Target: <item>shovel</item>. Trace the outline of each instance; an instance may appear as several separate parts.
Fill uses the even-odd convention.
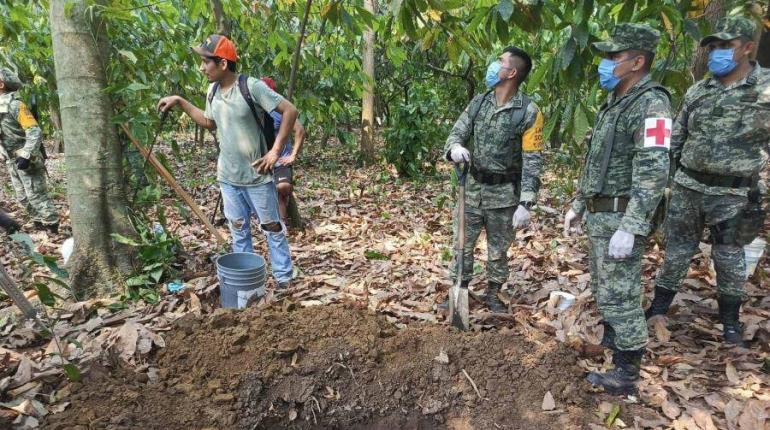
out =
[[[465,235],[465,187],[467,174],[469,166],[468,163],[463,163],[455,166],[459,184],[458,195],[457,213],[456,214],[458,222],[457,237],[455,251],[456,273],[456,280],[450,292],[449,303],[449,312],[452,326],[464,331],[469,329],[469,316],[468,289],[461,286],[463,274]]]

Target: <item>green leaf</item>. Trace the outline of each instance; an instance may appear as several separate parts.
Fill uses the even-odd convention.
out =
[[[617,404],[613,404],[613,406],[610,412],[605,421],[605,423],[607,427],[611,427],[618,416],[620,411],[620,406]]]
[[[136,247],[140,246],[140,244],[134,240],[130,238],[124,236],[117,233],[112,233],[111,236],[114,241],[118,243]]]
[[[73,382],[78,382],[82,379],[82,375],[79,369],[75,365],[71,363],[66,363],[62,367],[68,379]]]
[[[134,91],[134,92],[147,89],[150,89],[150,87],[144,84],[135,82],[126,87],[126,90],[130,91]]]
[[[56,304],[56,299],[54,295],[46,285],[41,283],[37,283],[33,285],[37,292],[38,296],[43,304],[47,306],[52,307]]]
[[[371,250],[367,250],[364,254],[367,259],[370,260],[390,260],[389,256],[383,254],[379,252]]]
[[[510,19],[514,11],[514,6],[512,0],[501,0],[497,6],[497,10],[501,18],[506,21]]]
[[[34,252],[35,247],[32,238],[28,234],[24,233],[14,233],[11,237],[14,241],[21,244],[26,248],[27,252]]]
[[[125,57],[130,61],[135,64],[138,61],[136,56],[132,51],[124,50],[118,50],[119,54]]]

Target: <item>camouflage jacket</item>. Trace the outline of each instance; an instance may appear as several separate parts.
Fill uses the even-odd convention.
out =
[[[586,208],[586,200],[595,197],[625,197],[630,200],[619,224],[607,226],[605,234],[618,229],[629,233],[645,236],[651,232],[651,222],[666,186],[669,169],[669,151],[672,113],[669,98],[663,91],[652,89],[639,93],[653,83],[647,75],[619,99],[611,94],[598,113],[580,180],[578,194],[572,206],[575,212],[582,215]],[[609,160],[605,160],[605,151],[613,138]],[[655,134],[659,129],[661,136]]]
[[[469,150],[474,165],[488,172],[499,173],[516,171],[520,179],[519,184],[507,183],[492,185],[479,183],[469,173],[466,185],[466,205],[486,209],[495,209],[515,206],[521,201],[536,202],[543,163],[543,116],[536,104],[531,101],[523,107],[521,93],[517,93],[503,106],[497,108],[494,91],[482,95],[477,95],[466,108],[454,125],[445,145],[445,153],[449,153],[454,147],[463,146]],[[527,109],[520,124],[513,124],[512,109]],[[472,114],[471,109],[479,101],[480,107],[471,131]],[[521,195],[517,195],[517,186]]]
[[[770,143],[770,71],[754,64],[754,68],[745,78],[726,87],[717,78],[709,77],[693,85],[686,93],[682,108],[675,121],[671,145],[672,156],[685,167],[700,172],[732,176],[751,177],[759,172],[767,163]],[[690,189],[709,195],[747,195],[748,188],[734,188],[707,186],[688,176],[683,171],[677,171],[674,178],[675,182]]]
[[[42,132],[26,104],[18,98],[16,91],[0,95],[0,158],[11,160],[20,157],[30,159],[40,154],[40,149],[42,142]]]

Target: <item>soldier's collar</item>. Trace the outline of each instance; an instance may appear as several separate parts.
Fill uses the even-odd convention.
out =
[[[523,105],[523,99],[522,94],[520,88],[506,103],[497,109],[502,110],[512,108],[521,108]],[[496,104],[494,97],[494,91],[492,94],[493,99],[491,100]]]

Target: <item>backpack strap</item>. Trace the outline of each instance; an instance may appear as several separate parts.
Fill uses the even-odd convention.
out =
[[[239,75],[238,80],[238,87],[242,95],[250,109],[260,131],[264,134],[264,126],[263,122],[258,113],[257,108],[248,87],[248,79],[246,75]]]
[[[531,100],[527,95],[520,91],[521,99],[514,100],[514,105],[512,109],[512,124],[514,124],[514,130],[518,128],[524,121],[526,116],[526,112]]]
[[[639,92],[626,99],[621,102],[620,112],[616,115],[611,132],[606,137],[606,143],[604,150],[600,168],[599,183],[597,189],[602,191],[612,151],[616,138],[616,133],[618,122],[625,112],[629,108],[643,95],[649,91],[662,91],[671,101],[671,93],[664,87],[656,82],[650,82],[641,88]]]
[[[212,101],[214,97],[220,86],[220,84],[218,81],[213,84],[212,88],[207,96],[208,103],[211,104]]]

